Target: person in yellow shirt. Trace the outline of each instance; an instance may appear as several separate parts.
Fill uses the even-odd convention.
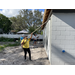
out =
[[[29,38],[28,39],[26,35],[23,40],[21,42],[22,47],[24,51],[24,55],[25,53],[24,58],[26,62],[26,56],[28,51],[30,61],[31,59],[31,52],[29,47],[29,43],[32,37],[33,33],[31,33],[31,37]]]

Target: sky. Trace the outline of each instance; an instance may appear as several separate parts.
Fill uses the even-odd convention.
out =
[[[13,17],[14,15],[14,17],[20,13],[18,11],[22,9],[0,9],[0,13],[6,16],[7,17]],[[42,11],[42,16],[44,13],[44,9],[39,9],[39,11]],[[34,12],[34,10],[38,10],[36,9],[28,9],[31,10]]]

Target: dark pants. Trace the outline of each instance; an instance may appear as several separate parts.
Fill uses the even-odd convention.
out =
[[[28,52],[30,61],[31,59],[31,53],[30,48],[23,48],[25,54],[24,57],[26,59],[27,52]]]

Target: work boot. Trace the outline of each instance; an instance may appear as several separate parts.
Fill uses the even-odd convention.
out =
[[[29,59],[31,61],[32,61],[30,57]]]
[[[30,61],[32,61],[31,58]]]

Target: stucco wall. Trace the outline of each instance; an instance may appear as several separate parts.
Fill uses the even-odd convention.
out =
[[[52,31],[51,35],[52,33],[51,38],[51,65],[67,65],[65,64],[69,65],[67,64],[71,65],[75,65],[75,13],[53,13],[52,16],[51,21],[52,19],[52,26],[51,24]],[[65,53],[62,52],[62,50],[65,50]]]
[[[46,51],[49,61],[50,59],[51,54],[50,56],[50,54],[51,50],[50,52],[51,48],[50,45],[51,47],[50,40],[50,20],[49,20],[45,27],[43,31],[43,39],[44,47]]]

